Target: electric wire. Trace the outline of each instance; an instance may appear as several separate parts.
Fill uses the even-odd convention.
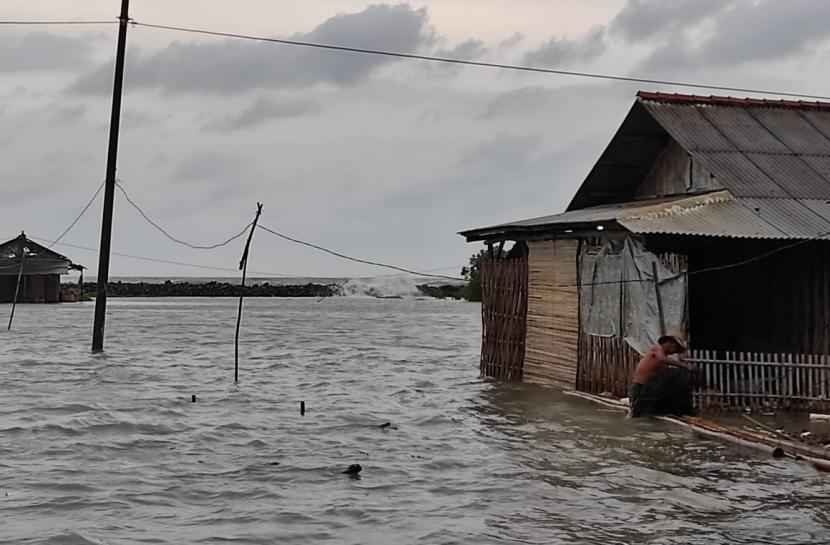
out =
[[[602,73],[538,67],[480,61],[373,49],[267,37],[186,27],[146,23],[132,20],[134,26],[185,33],[231,38],[302,47],[345,52],[460,65],[536,73],[634,83],[639,83],[752,94],[775,95],[785,97],[820,100],[830,100],[830,96],[768,90],[744,87],[708,84],[630,76],[625,76]]]
[[[257,227],[277,237],[291,242],[297,244],[312,248],[343,259],[359,263],[380,267],[405,273],[430,278],[434,278],[451,280],[456,281],[463,280],[459,278],[442,275],[430,274],[425,272],[421,272],[380,262],[353,257],[316,244],[304,241],[284,234],[269,228],[259,223]]]
[[[84,215],[94,202],[104,187],[105,182],[102,182],[101,184],[87,203],[78,215],[62,233],[53,241],[49,244],[48,248],[51,249],[54,245],[58,243],[65,237]]]
[[[40,25],[45,26],[60,26],[83,25],[100,25],[117,24],[119,20],[115,19],[116,20],[16,20],[0,21],[0,25],[9,26],[19,25],[20,26],[36,26]]]
[[[121,257],[143,261],[181,266],[199,269],[238,273],[238,269],[234,268],[213,266],[176,261],[118,252],[110,252],[114,255]],[[251,271],[252,274],[265,277],[300,278],[307,278],[303,275],[297,275],[255,271]],[[59,241],[58,245],[78,249],[94,252],[99,252],[97,248],[69,243]],[[40,237],[30,236],[31,239],[46,242],[53,242],[48,239]]]
[[[203,250],[209,250],[223,247],[227,245],[246,234],[251,223],[246,224],[241,231],[222,242],[210,245],[199,245],[188,242],[175,237],[157,223],[146,214],[139,205],[132,200],[120,182],[116,182],[116,186],[121,192],[129,204],[152,226],[167,238],[174,242],[192,249]]]
[[[691,271],[683,271],[675,273],[668,277],[659,279],[659,284],[670,282],[681,277],[689,277],[741,267],[767,258],[777,254],[808,243],[827,239],[830,235],[830,231],[809,238],[801,239],[794,242],[754,256],[735,262],[721,265],[713,266]],[[623,279],[591,283],[561,284],[554,286],[558,288],[587,287],[610,285],[616,285],[632,283],[654,283],[654,279],[644,278],[636,279]]]

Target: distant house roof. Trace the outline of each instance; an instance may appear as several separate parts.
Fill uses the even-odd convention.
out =
[[[19,236],[0,244],[0,275],[17,275],[23,263],[23,274],[67,274],[69,269],[79,270],[84,268],[73,263],[69,258],[35,242],[26,237],[24,232]]]
[[[634,232],[710,235],[763,238],[812,238],[830,232],[830,103],[688,95],[640,92],[628,115],[563,214],[462,232],[470,240],[479,240],[519,232],[550,229],[561,230],[570,226],[609,221]],[[666,146],[673,138],[692,158],[715,176],[725,190],[725,197],[689,208],[674,208],[670,205],[663,213],[634,220],[619,221],[628,210],[686,200],[688,195],[668,200],[626,202]]]

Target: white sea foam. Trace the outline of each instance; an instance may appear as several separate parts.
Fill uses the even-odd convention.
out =
[[[402,297],[415,297],[423,295],[417,288],[416,281],[413,277],[405,275],[400,275],[396,276],[386,276],[370,278],[357,278],[351,279],[340,285],[340,294],[344,296],[355,297],[372,297],[379,298]]]

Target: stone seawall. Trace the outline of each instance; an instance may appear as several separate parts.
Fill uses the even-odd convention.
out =
[[[176,282],[167,281],[163,283],[131,282],[118,282],[109,282],[107,291],[108,297],[238,297],[242,288],[238,285],[225,282],[208,282],[204,283]],[[333,296],[337,294],[337,287],[333,285],[326,285],[309,283],[304,285],[275,285],[267,283],[245,286],[243,294],[247,297],[312,297],[317,298]],[[85,282],[84,287],[84,296],[94,296],[97,286],[96,282]]]
[[[118,282],[109,282],[107,292],[109,297],[238,297],[241,289],[239,285],[225,282],[211,282],[199,283],[166,281],[162,283],[134,282]],[[245,297],[299,297],[320,298],[340,295],[339,287],[335,284],[276,285],[265,282],[244,287]],[[426,297],[460,299],[461,287],[452,285],[438,286],[418,285],[418,290]],[[94,297],[97,286],[95,282],[84,282],[83,290],[85,298]],[[77,284],[63,284],[64,292],[76,288]]]

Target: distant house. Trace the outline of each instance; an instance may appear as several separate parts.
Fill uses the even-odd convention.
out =
[[[23,303],[51,303],[60,301],[61,289],[61,276],[68,274],[70,270],[83,270],[82,266],[72,263],[68,258],[32,241],[21,232],[21,235],[0,245],[0,302],[5,303],[13,302],[17,291],[17,301]]]
[[[461,232],[468,241],[483,241],[491,247],[516,242],[507,259],[492,259],[483,265],[483,375],[597,393],[626,395],[632,370],[642,351],[668,329],[687,331],[703,382],[697,395],[698,406],[714,408],[767,407],[785,410],[830,409],[830,103],[709,97],[641,92],[622,124],[564,213]]]

